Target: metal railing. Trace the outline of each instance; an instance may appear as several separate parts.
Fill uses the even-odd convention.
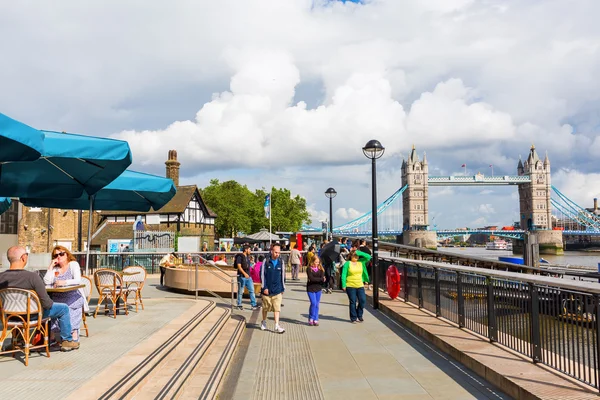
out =
[[[432,262],[382,256],[379,261],[380,276],[384,277],[388,266],[395,265],[401,275],[400,293],[399,297],[457,325],[503,345],[528,357],[535,363],[541,363],[595,388],[600,389],[599,363],[600,357],[600,284],[589,282],[578,282],[536,275],[497,271]],[[387,290],[385,279],[379,281],[379,289]]]
[[[96,269],[105,268],[115,270],[121,270],[129,266],[139,266],[144,267],[147,273],[159,273],[159,264],[161,260],[167,252],[136,252],[117,252],[113,253],[105,252],[91,252],[90,259],[89,269],[92,274]],[[225,265],[233,265],[234,256],[240,252],[226,252],[215,251],[211,252],[180,253],[176,252],[179,264],[187,264],[187,254],[191,254],[192,258],[192,264],[199,262],[203,259],[216,261],[224,257]],[[72,252],[81,266],[85,266],[86,256],[86,252]],[[290,252],[281,252],[281,258],[288,269],[287,272],[291,272],[288,261]],[[259,255],[265,256],[270,253],[266,251],[252,253],[256,261]]]

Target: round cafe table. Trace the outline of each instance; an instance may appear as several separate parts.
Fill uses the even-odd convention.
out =
[[[85,287],[85,285],[83,284],[77,284],[75,285],[69,285],[56,287],[50,286],[46,286],[46,290],[49,294],[54,293],[62,293],[80,289]]]

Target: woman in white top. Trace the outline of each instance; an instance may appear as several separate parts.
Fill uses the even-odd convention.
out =
[[[52,260],[45,275],[44,280],[46,285],[64,286],[81,284],[81,267],[71,252],[66,248],[62,246],[55,246],[52,252]],[[89,310],[82,288],[81,289],[58,293],[53,293],[51,296],[54,302],[68,304],[70,311],[70,320],[72,329],[73,341],[79,341],[79,330],[82,319],[82,312]],[[57,321],[52,321],[52,330],[58,330],[58,325]]]

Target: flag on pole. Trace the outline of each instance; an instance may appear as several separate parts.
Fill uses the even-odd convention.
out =
[[[267,194],[265,198],[264,209],[266,218],[270,218],[271,210],[271,203],[270,194]]]
[[[491,164],[488,166],[491,168],[494,166]]]
[[[461,166],[462,168],[466,167],[466,164],[462,164]]]

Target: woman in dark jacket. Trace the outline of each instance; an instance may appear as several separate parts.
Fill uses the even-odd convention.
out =
[[[325,272],[320,262],[320,258],[316,256],[311,260],[311,264],[306,268],[307,280],[307,293],[310,301],[309,314],[309,325],[314,326],[319,326],[319,307],[322,291],[322,284],[325,280]]]

